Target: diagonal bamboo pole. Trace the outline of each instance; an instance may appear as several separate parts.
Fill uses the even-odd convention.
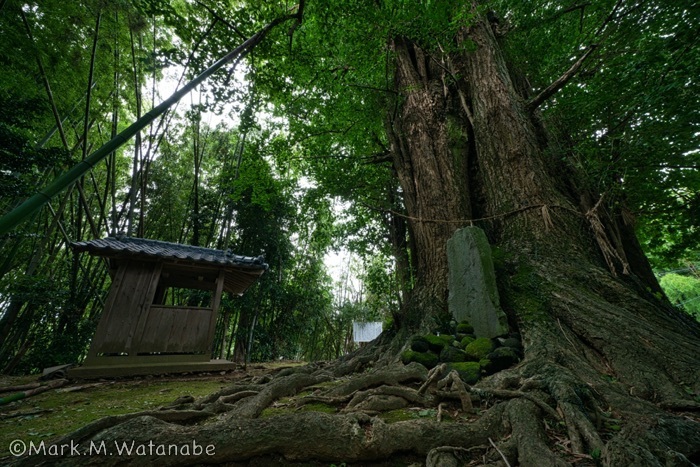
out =
[[[50,184],[0,219],[0,236],[8,233],[18,225],[27,217],[47,203],[51,198],[76,181],[111,153],[127,142],[133,136],[167,110],[174,104],[227,63],[235,58],[244,56],[263,39],[272,28],[290,19],[299,19],[299,14],[282,17],[270,23],[238,47],[230,52],[179,90],[175,92],[167,99],[146,114],[69,170],[58,177]]]

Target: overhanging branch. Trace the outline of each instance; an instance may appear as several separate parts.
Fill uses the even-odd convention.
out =
[[[221,22],[224,24],[237,34],[244,42],[247,38],[237,27],[222,17],[211,8],[201,1],[200,0],[196,0],[196,3],[201,6],[209,12],[216,20]]]
[[[531,112],[538,108],[541,104],[552,96],[566,85],[577,73],[586,59],[590,56],[597,46],[596,44],[591,44],[581,57],[573,64],[571,68],[531,100],[528,102],[526,107],[529,112]]]

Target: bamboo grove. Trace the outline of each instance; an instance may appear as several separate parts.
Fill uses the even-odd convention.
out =
[[[239,79],[244,70],[238,57],[218,77],[229,82],[227,100],[238,102],[228,115],[212,120],[212,112],[222,108],[203,99],[206,84],[160,115],[67,189],[63,190],[0,241],[0,372],[32,372],[51,365],[78,362],[85,352],[103,306],[110,280],[103,259],[73,254],[68,243],[117,233],[222,249],[250,255],[264,254],[271,270],[241,300],[226,296],[219,318],[213,356],[247,361],[280,358],[332,359],[348,349],[352,318],[389,316],[387,311],[360,303],[360,292],[344,287],[343,301],[332,298],[334,285],[323,264],[337,231],[330,200],[311,184],[301,182],[303,174],[291,164],[280,170],[271,157],[284,129],[259,125],[255,116],[261,109],[253,87]],[[169,80],[181,87],[218,58],[216,50],[233,50],[246,39],[231,35],[223,21],[203,8],[183,3],[114,0],[95,2],[0,2],[0,33],[3,38],[0,69],[1,212],[6,213],[120,133],[167,98],[162,83]],[[396,300],[388,280],[370,280],[365,296],[376,296],[375,303]],[[193,293],[185,291],[182,300],[197,301]]]

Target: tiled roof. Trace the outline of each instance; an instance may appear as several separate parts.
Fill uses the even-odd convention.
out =
[[[235,255],[229,250],[220,250],[161,241],[130,237],[118,235],[118,236],[84,242],[71,243],[71,247],[78,252],[86,251],[92,254],[111,257],[144,256],[174,261],[190,261],[209,264],[227,266],[236,266],[254,270],[266,270],[268,266],[262,256],[254,257]]]

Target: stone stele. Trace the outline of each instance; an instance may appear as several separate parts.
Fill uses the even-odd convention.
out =
[[[500,307],[497,287],[490,246],[483,230],[477,227],[467,227],[456,231],[447,244],[449,275],[448,283],[449,287],[448,307],[457,322],[467,321],[472,325],[476,336],[490,338],[508,333],[507,319],[505,314]]]

